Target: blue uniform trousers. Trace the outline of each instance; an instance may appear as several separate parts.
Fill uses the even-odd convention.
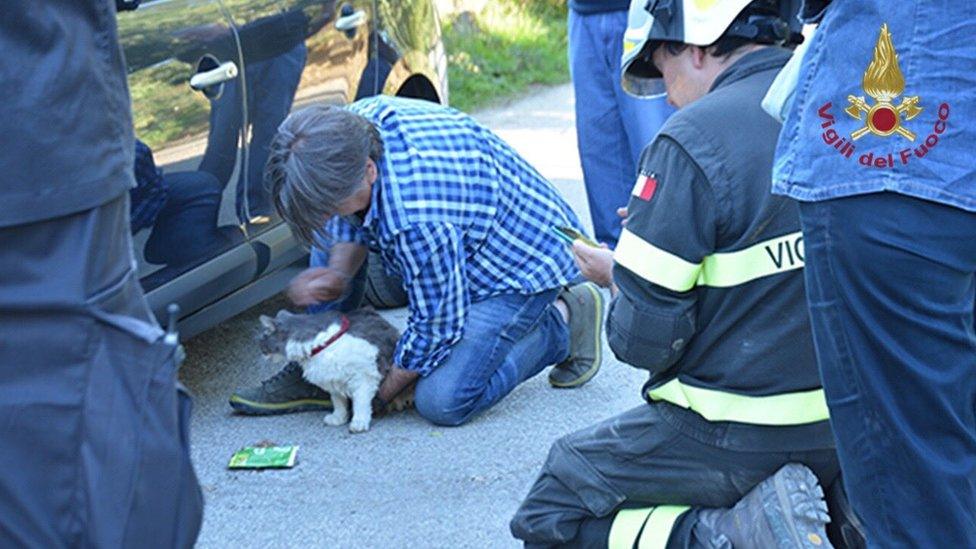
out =
[[[0,229],[0,464],[0,547],[191,547],[201,526],[202,496],[189,456],[189,396],[176,385],[175,345],[167,342],[147,306],[136,273],[129,230],[128,198],[127,193],[101,206],[59,218]]]
[[[863,522],[871,547],[971,547],[976,539],[976,338],[974,334],[974,294],[976,279],[976,213],[893,193],[874,193],[800,205],[805,244],[807,290],[818,357],[840,461],[852,506]]]
[[[575,110],[578,145],[595,238],[614,248],[621,229],[615,209],[626,206],[636,177],[636,165],[641,153],[673,110],[663,98],[641,99],[627,95],[620,86],[620,76],[623,34],[627,27],[627,10],[582,15],[570,9],[568,20],[569,40],[569,61],[575,95]]]

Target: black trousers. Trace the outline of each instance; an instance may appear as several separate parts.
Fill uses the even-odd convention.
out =
[[[0,229],[0,463],[0,547],[191,547],[200,529],[203,497],[190,461],[188,433],[190,399],[176,383],[175,345],[167,342],[147,306],[135,271],[129,229],[127,194],[99,207],[51,220]]]
[[[708,422],[695,413],[666,403],[646,404],[555,441],[540,474],[509,525],[514,536],[532,547],[571,546],[606,546],[612,516],[620,509],[655,506],[730,507],[751,489],[787,463],[803,463],[815,472],[825,489],[839,478],[840,471],[827,422],[799,427],[763,427],[729,423]],[[667,532],[656,533],[671,547],[694,547],[695,508],[680,515]]]

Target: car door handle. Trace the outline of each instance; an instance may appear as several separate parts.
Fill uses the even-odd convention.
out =
[[[366,22],[366,15],[365,11],[361,10],[350,14],[342,16],[335,21],[335,28],[340,31],[349,32],[362,25]]]
[[[238,76],[238,66],[232,61],[227,61],[220,64],[215,68],[206,71],[198,72],[191,77],[190,82],[191,88],[197,91],[202,91],[212,86],[226,82],[235,78]]]

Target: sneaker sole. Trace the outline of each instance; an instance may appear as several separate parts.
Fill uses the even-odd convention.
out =
[[[602,362],[602,350],[601,337],[603,310],[603,295],[591,284],[587,284],[586,289],[593,295],[596,306],[596,328],[594,332],[596,340],[595,344],[596,356],[592,367],[582,375],[572,382],[566,383],[557,382],[549,378],[550,385],[556,388],[573,388],[578,387],[586,383],[593,378],[600,369]]]
[[[279,403],[263,403],[249,400],[237,395],[232,395],[229,400],[229,405],[237,412],[246,415],[272,415],[312,411],[330,411],[334,409],[331,400],[311,399],[303,399]]]
[[[826,525],[830,520],[823,491],[816,476],[805,466],[795,464],[785,465],[777,476],[775,484],[775,500],[764,498],[765,514],[773,532],[779,539],[781,547],[793,547],[809,549],[833,549],[826,535]],[[781,512],[770,512],[769,505],[775,505]]]

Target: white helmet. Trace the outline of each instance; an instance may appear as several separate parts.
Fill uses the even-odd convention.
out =
[[[651,60],[652,53],[660,42],[669,41],[704,47],[710,45],[723,36],[747,38],[756,42],[779,45],[794,45],[802,42],[801,25],[796,16],[801,4],[800,0],[631,0],[627,30],[624,36],[622,63],[622,85],[625,91],[635,96],[648,96],[662,92],[660,73]],[[745,8],[755,8],[758,13],[752,13]]]

